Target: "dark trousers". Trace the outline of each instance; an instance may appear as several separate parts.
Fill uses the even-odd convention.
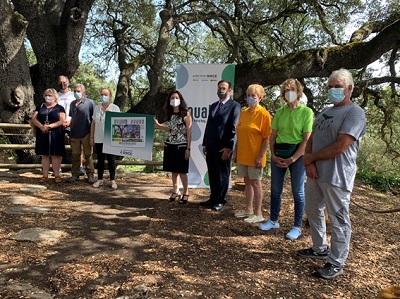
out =
[[[115,180],[116,167],[115,160],[115,155],[109,154],[104,154],[102,150],[104,144],[100,143],[96,143],[95,145],[97,157],[97,159],[98,179],[101,180],[103,179],[104,170],[105,166],[105,159],[107,158],[108,165],[108,169],[110,174],[110,180]]]
[[[222,152],[208,152],[206,156],[206,162],[207,166],[210,185],[210,200],[216,203],[226,203],[226,197],[229,186],[230,181],[231,167],[231,157],[226,160],[222,160]]]

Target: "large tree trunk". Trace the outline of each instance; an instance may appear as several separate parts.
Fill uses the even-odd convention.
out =
[[[27,25],[28,24],[22,16],[12,11],[12,9],[8,0],[0,0],[0,108],[0,122],[21,123],[27,123],[31,116],[34,109],[33,100],[33,89],[30,77],[29,66],[23,42]],[[10,130],[3,129],[7,133],[13,133],[18,135],[8,137],[11,143],[21,144],[32,143],[34,139],[24,130],[8,129]],[[37,160],[32,151],[27,150],[25,151],[16,151],[18,163],[29,163]]]
[[[94,0],[48,0],[44,2],[33,0],[13,0],[15,10],[22,14],[29,23],[27,31],[27,35],[37,58],[37,65],[31,68],[31,72],[35,93],[35,101],[37,104],[42,101],[42,95],[45,89],[52,87],[57,89],[57,80],[58,76],[63,75],[70,77],[74,74],[79,65],[79,55],[88,14],[93,4]]]
[[[79,54],[88,13],[95,0],[49,0],[45,1],[27,0],[13,0],[14,12],[8,0],[0,0],[1,26],[0,44],[1,50],[0,59],[1,63],[0,84],[2,110],[0,116],[2,122],[25,123],[30,117],[34,108],[34,100],[37,105],[43,100],[42,95],[45,89],[50,87],[57,88],[57,79],[59,75],[72,76],[79,65]],[[29,66],[23,44],[24,35],[27,34],[37,59],[37,64],[29,70]],[[22,163],[36,158],[31,151],[19,151],[17,162]],[[11,143],[24,143],[33,142],[25,133],[22,137],[10,137]]]
[[[130,27],[126,23],[121,29],[113,28],[113,35],[118,47],[118,59],[120,74],[117,86],[117,90],[115,99],[115,103],[123,110],[130,97],[129,93],[131,84],[131,77],[137,70],[137,69],[146,64],[150,67],[147,73],[149,84],[149,90],[138,106],[133,107],[130,111],[138,110],[138,112],[147,113],[142,110],[155,111],[145,104],[143,108],[140,108],[142,102],[147,103],[151,103],[152,106],[159,107],[160,92],[163,95],[162,87],[164,71],[164,62],[165,56],[170,39],[170,34],[173,27],[172,7],[170,1],[166,1],[165,7],[159,14],[161,19],[161,23],[156,46],[154,52],[142,54],[132,61],[128,62],[128,57],[125,50],[126,46],[124,36],[124,31]]]
[[[136,112],[150,114],[157,114],[161,121],[164,121],[164,115],[159,115],[160,111],[163,111],[163,107],[167,94],[173,89],[167,90],[166,88],[162,88],[162,84],[164,71],[164,59],[170,39],[170,33],[172,29],[174,20],[172,16],[172,6],[170,1],[166,1],[165,9],[160,12],[161,24],[158,37],[157,44],[155,49],[154,56],[150,64],[150,68],[148,72],[148,78],[150,87],[143,100],[130,110]]]
[[[125,31],[129,29],[129,24],[124,24],[121,29],[117,26],[122,22],[114,22],[113,27],[113,36],[117,45],[118,50],[117,53],[119,69],[120,71],[114,103],[118,106],[123,110],[131,97],[130,91],[131,85],[132,80],[131,79],[132,75],[144,64],[145,60],[145,55],[140,55],[135,59],[128,62],[128,56],[126,48],[128,46],[125,41],[124,35]]]

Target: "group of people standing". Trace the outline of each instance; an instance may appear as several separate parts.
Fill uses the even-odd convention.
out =
[[[265,94],[263,86],[256,84],[249,85],[246,92],[247,107],[241,110],[240,104],[230,98],[232,90],[230,82],[223,80],[218,82],[217,91],[218,101],[214,102],[210,107],[202,144],[208,171],[210,186],[210,195],[208,200],[199,204],[204,207],[219,211],[225,207],[230,180],[232,158],[237,164],[238,176],[244,178],[245,186],[246,209],[234,214],[248,223],[260,223],[259,229],[266,231],[280,229],[279,216],[285,176],[289,169],[291,187],[294,203],[294,219],[292,228],[285,234],[285,238],[296,241],[302,234],[302,221],[305,210],[310,226],[313,247],[297,251],[298,256],[302,257],[326,260],[325,266],[313,273],[319,277],[329,279],[341,274],[349,252],[351,225],[349,214],[350,195],[352,190],[356,172],[356,159],[360,141],[365,133],[366,123],[364,110],[350,100],[354,85],[352,75],[347,69],[332,72],[328,80],[328,99],[331,105],[323,109],[314,120],[313,110],[300,102],[303,95],[303,87],[299,81],[293,78],[288,79],[281,85],[280,96],[284,103],[277,111],[273,119],[268,111],[259,104]],[[164,151],[164,170],[172,172],[173,190],[170,201],[177,199],[186,204],[188,197],[187,176],[190,153],[191,117],[183,97],[178,91],[173,91],[164,103],[168,121],[162,125],[155,120],[156,127],[169,132]],[[269,220],[265,221],[262,211],[263,190],[261,183],[265,166],[268,146],[271,154],[271,191]],[[328,246],[326,229],[325,208],[330,219],[331,227],[331,247]],[[182,197],[179,191],[178,180],[180,176],[184,190]],[[176,167],[172,166],[171,161],[176,162]],[[169,152],[173,145],[173,154]]]
[[[42,164],[42,175],[41,182],[49,182],[49,172],[51,163],[56,183],[62,182],[61,173],[61,162],[65,154],[65,144],[68,139],[71,146],[72,162],[71,177],[67,179],[68,183],[78,182],[80,174],[87,173],[87,182],[96,188],[103,185],[103,179],[105,164],[105,159],[107,159],[110,177],[110,186],[113,190],[118,188],[115,179],[116,167],[114,155],[102,153],[103,143],[105,116],[106,111],[119,112],[119,107],[111,102],[112,96],[110,89],[104,87],[100,91],[100,104],[96,105],[85,94],[85,85],[76,83],[72,92],[69,88],[69,81],[67,77],[61,75],[58,80],[60,88],[60,93],[50,87],[43,94],[44,101],[36,107],[31,120],[35,127],[36,139],[35,150],[36,154],[41,156]],[[94,179],[93,148],[96,148],[98,175],[98,180]]]
[[[332,105],[323,109],[314,120],[313,110],[300,102],[304,89],[299,81],[291,77],[281,84],[280,97],[284,102],[273,117],[260,103],[264,96],[264,87],[253,83],[247,88],[246,97],[247,107],[242,110],[239,103],[231,99],[231,82],[220,80],[217,85],[217,100],[210,107],[202,144],[208,171],[210,186],[209,200],[199,203],[203,207],[221,211],[226,205],[230,179],[232,158],[237,164],[238,176],[244,177],[246,208],[234,214],[236,218],[243,218],[246,223],[259,223],[259,229],[266,231],[280,229],[279,218],[283,188],[286,174],[289,169],[292,194],[294,201],[294,219],[292,228],[285,234],[285,238],[296,241],[302,234],[302,219],[305,210],[309,221],[313,247],[297,251],[297,256],[326,260],[324,267],[316,271],[315,275],[328,279],[341,275],[348,255],[351,233],[351,223],[349,215],[350,195],[352,191],[356,172],[356,159],[361,139],[365,133],[366,123],[364,110],[350,100],[354,85],[352,75],[348,70],[340,69],[332,73],[328,80],[328,100]],[[88,181],[95,188],[103,185],[104,162],[107,158],[110,175],[111,188],[116,189],[115,174],[115,156],[102,153],[105,115],[107,111],[120,112],[119,107],[111,103],[112,94],[108,88],[102,88],[100,92],[101,104],[95,105],[93,101],[85,97],[85,86],[76,83],[72,94],[68,88],[68,78],[61,76],[59,80],[61,89],[60,93],[50,88],[43,93],[44,102],[36,107],[32,120],[36,128],[36,153],[42,157],[43,176],[40,181],[48,182],[50,162],[53,168],[56,183],[61,182],[60,169],[62,158],[65,154],[64,132],[68,132],[72,151],[72,175],[67,181],[71,183],[78,181],[82,154]],[[166,98],[164,109],[167,121],[161,124],[154,118],[155,127],[168,132],[164,147],[163,170],[171,172],[173,189],[168,201],[184,204],[188,202],[188,176],[192,129],[192,118],[182,94],[175,89]],[[262,186],[263,170],[266,166],[268,146],[270,150],[271,174],[271,191],[269,220],[265,221],[262,211],[263,190]],[[324,209],[326,209],[331,223],[331,241],[328,247]],[[98,163],[98,179],[94,180],[93,149],[96,148]],[[183,187],[182,194],[179,189],[179,178]]]

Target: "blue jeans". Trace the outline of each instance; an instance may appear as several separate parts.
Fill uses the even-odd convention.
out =
[[[298,227],[302,227],[302,217],[304,212],[304,208],[305,198],[304,191],[305,169],[302,162],[302,156],[298,159],[288,167],[290,172],[292,193],[294,200],[294,226]],[[270,220],[274,221],[278,221],[280,211],[281,207],[281,199],[283,190],[285,174],[286,174],[287,168],[279,168],[275,163],[271,162],[271,193],[270,216]]]

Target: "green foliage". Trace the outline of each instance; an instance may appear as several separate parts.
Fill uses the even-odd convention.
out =
[[[400,173],[400,168],[399,157],[392,153],[388,152],[385,144],[382,140],[371,135],[367,133],[363,139],[358,153],[357,162],[358,166],[361,171],[389,175],[395,175]]]
[[[25,45],[26,53],[28,61],[30,67],[36,64],[37,63],[37,59],[35,54],[28,42],[26,42]]]
[[[4,134],[4,132],[1,128],[0,130],[0,144],[8,144],[9,142],[8,138],[2,134]]]
[[[400,176],[398,175],[385,175],[372,172],[364,171],[358,171],[356,177],[360,182],[370,186],[379,191],[386,192],[391,190],[398,189],[400,188]]]
[[[358,169],[356,177],[359,181],[372,187],[380,191],[388,191],[400,188],[400,168],[399,157],[396,157],[396,154],[388,152],[385,144],[381,139],[371,136],[371,134],[367,134],[363,139],[358,155],[357,160]]]
[[[111,89],[113,96],[115,96],[115,92],[116,88],[114,83],[110,81],[106,80],[106,75],[101,74],[94,66],[94,64],[90,63],[81,63],[77,71],[74,76],[70,80],[72,89],[75,84],[80,83],[84,85],[86,90],[86,97],[93,99],[96,103],[100,103],[100,89],[104,87]]]
[[[167,137],[168,133],[162,130],[156,129],[154,133],[154,142],[160,143],[163,144]],[[163,157],[163,148],[160,148],[157,147],[153,148],[153,160],[156,161],[162,161]]]
[[[146,167],[147,166],[137,165],[121,165],[117,167],[125,172],[144,172]]]
[[[117,61],[117,51],[123,51],[126,56],[126,62],[134,60],[148,48],[155,45],[158,31],[156,20],[156,7],[152,1],[146,0],[123,0],[119,1],[103,0],[99,0],[93,7],[89,15],[88,24],[85,35],[89,52],[94,58],[93,62],[103,68],[107,68],[112,63]],[[124,49],[118,49],[114,39],[116,35],[124,40]],[[102,46],[92,46],[100,44]]]

